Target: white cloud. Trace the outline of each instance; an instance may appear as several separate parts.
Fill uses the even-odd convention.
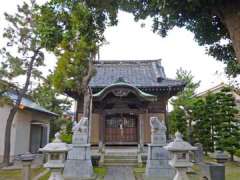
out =
[[[100,51],[101,55],[101,59],[113,60],[116,59],[122,60],[133,59],[157,59],[161,58],[166,73],[169,78],[175,78],[176,70],[181,67],[192,72],[196,80],[202,80],[200,91],[217,84],[225,80],[225,77],[221,76],[221,77],[215,75],[216,70],[224,75],[224,65],[210,56],[206,55],[204,47],[200,47],[194,40],[194,35],[190,32],[184,29],[175,28],[170,32],[166,38],[161,38],[160,35],[153,33],[150,27],[152,22],[151,19],[147,19],[145,28],[141,28],[141,22],[137,23],[133,20],[133,16],[124,12],[119,12],[119,22],[118,26],[108,28],[105,33],[106,39],[110,44],[102,47]]]

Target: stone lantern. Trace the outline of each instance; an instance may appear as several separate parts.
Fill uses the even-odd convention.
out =
[[[182,139],[182,135],[180,132],[176,132],[175,135],[176,136],[175,140],[164,147],[164,148],[172,153],[173,157],[171,161],[169,161],[169,164],[177,170],[176,174],[174,178],[174,180],[188,180],[188,178],[186,174],[187,169],[193,165],[190,161],[189,156],[189,151],[196,150],[197,148],[192,146],[187,142]]]
[[[58,131],[55,135],[55,140],[51,143],[48,144],[43,148],[39,150],[47,154],[47,163],[43,164],[45,168],[49,168],[51,175],[49,178],[49,180],[64,180],[62,173],[64,166],[66,152],[70,151],[69,150],[69,148],[66,143],[63,143],[60,139],[60,134]]]

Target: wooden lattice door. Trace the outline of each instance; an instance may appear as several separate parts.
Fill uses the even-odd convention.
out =
[[[138,138],[137,133],[137,117],[136,115],[128,114],[122,114],[118,113],[120,114],[108,115],[106,116],[105,121],[105,142],[109,144],[122,144],[137,143]]]

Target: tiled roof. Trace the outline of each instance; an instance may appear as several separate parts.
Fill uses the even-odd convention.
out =
[[[149,88],[154,87],[158,88],[171,87],[184,87],[184,82],[167,78],[160,60],[139,60],[117,61],[103,61],[101,60],[95,63],[96,69],[96,74],[89,83],[92,88],[103,88],[110,85],[116,83],[120,79],[136,87],[143,88]]]
[[[57,116],[58,115],[54,113],[50,111],[49,111],[43,107],[36,103],[30,99],[26,97],[23,97],[22,101],[21,102],[22,105],[30,109],[40,112],[46,113],[53,116]],[[17,98],[17,95],[16,94],[12,92],[8,92],[7,95],[13,102],[15,102]]]

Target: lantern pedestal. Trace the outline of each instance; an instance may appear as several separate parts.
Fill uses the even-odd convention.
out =
[[[64,164],[58,164],[54,163],[52,164],[48,163],[44,165],[45,168],[49,168],[49,169],[51,173],[51,174],[48,180],[64,180],[63,176],[62,175],[62,171],[64,167]]]
[[[190,178],[188,178],[186,173],[187,169],[188,168],[177,168],[176,174],[173,180],[187,180]]]
[[[73,137],[73,146],[71,150],[69,151],[66,162],[65,161],[64,174],[64,179],[67,180],[82,180],[93,179],[97,178],[94,175],[93,168],[91,160],[91,155],[90,144],[87,144],[87,138],[88,134],[84,132],[83,133],[76,131],[75,130]]]
[[[20,159],[22,163],[22,172],[23,180],[30,180],[31,178],[31,166],[32,162],[35,158],[35,155],[32,154],[28,152],[20,156]]]

